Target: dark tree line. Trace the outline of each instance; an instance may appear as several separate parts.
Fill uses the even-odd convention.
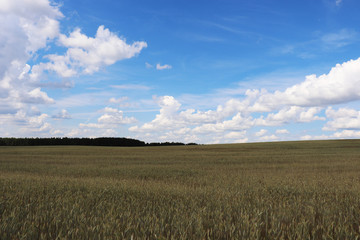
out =
[[[153,143],[146,143],[142,141],[134,139],[124,138],[111,138],[107,137],[99,138],[68,138],[63,138],[0,138],[0,146],[34,146],[69,145],[92,146],[138,146],[158,146],[181,145],[186,145],[183,143],[175,142]],[[187,145],[196,145],[195,143],[191,143]]]

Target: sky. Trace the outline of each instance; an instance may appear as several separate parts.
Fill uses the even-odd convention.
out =
[[[147,142],[193,142],[205,144],[327,139],[339,139],[360,138],[360,13],[360,0],[305,0],[301,1],[235,0],[117,0],[0,0],[0,137],[125,137],[138,139]]]

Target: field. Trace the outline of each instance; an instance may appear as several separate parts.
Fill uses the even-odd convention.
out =
[[[339,141],[317,141],[194,146],[148,147],[127,148],[123,147],[84,147],[74,146],[34,147],[0,147],[0,239],[360,239],[360,140],[344,140]]]

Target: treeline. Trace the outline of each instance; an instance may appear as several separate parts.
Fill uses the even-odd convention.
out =
[[[92,146],[159,146],[182,145],[196,145],[195,143],[183,144],[185,143],[175,142],[153,143],[146,143],[142,141],[134,139],[126,138],[109,138],[105,137],[101,138],[70,138],[64,137],[66,138],[0,138],[0,146],[44,146],[65,145],[69,145]]]

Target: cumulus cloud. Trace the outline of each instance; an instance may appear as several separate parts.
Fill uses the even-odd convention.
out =
[[[344,131],[334,133],[332,136],[336,138],[344,139],[353,138],[360,138],[360,131],[350,130],[342,130]]]
[[[321,109],[314,107],[310,108],[294,106],[286,107],[275,113],[270,113],[266,116],[261,116],[255,119],[247,107],[251,104],[253,96],[252,92],[248,92],[248,98],[242,101],[233,99],[225,103],[224,106],[218,106],[216,110],[200,111],[193,109],[189,109],[181,110],[181,103],[172,96],[166,96],[155,98],[160,108],[159,114],[151,122],[145,123],[141,126],[133,126],[128,129],[133,132],[151,132],[171,130],[184,127],[191,127],[191,133],[201,135],[223,133],[234,131],[242,131],[255,126],[278,126],[291,123],[302,123],[326,119],[317,115]]]
[[[17,0],[3,0],[0,4],[0,17],[2,24],[5,28],[3,33],[1,31],[1,39],[6,40],[14,39],[19,40],[20,45],[14,45],[13,50],[19,49],[19,53],[22,54],[25,46],[25,53],[33,53],[42,48],[46,47],[47,41],[58,36],[59,32],[59,23],[58,19],[62,18],[63,16],[56,5],[50,4],[48,0],[35,0],[31,1]],[[20,41],[19,37],[21,37],[26,35],[26,39]],[[15,44],[19,42],[15,41],[15,43],[7,43],[10,44]],[[10,30],[10,32],[5,32],[5,31]]]
[[[312,140],[313,137],[310,135],[303,135],[305,136],[301,136],[300,139],[301,140],[307,141],[308,140]]]
[[[286,129],[278,129],[277,131],[276,129],[276,134],[289,134],[290,132]]]
[[[43,104],[50,104],[54,103],[54,100],[47,95],[46,93],[41,91],[41,88],[36,88],[32,90],[23,94],[25,95],[21,97],[22,102],[26,103]]]
[[[280,139],[275,135],[268,135],[260,137],[260,140],[263,141],[274,141]]]
[[[71,119],[71,117],[67,110],[63,109],[61,111],[56,114],[52,116],[52,118],[59,119]]]
[[[285,105],[290,106],[313,107],[325,106],[353,101],[360,99],[360,93],[359,89],[360,83],[360,58],[356,60],[351,60],[342,64],[338,64],[330,70],[329,74],[324,74],[320,76],[312,75],[306,76],[305,81],[288,88],[284,91],[276,91],[273,93],[264,93],[259,96],[253,107],[256,109],[260,109],[263,111],[271,111]]]
[[[41,67],[47,70],[51,70],[64,77],[69,77],[74,75],[80,71],[80,73],[91,74],[99,70],[105,66],[111,65],[120,60],[131,58],[139,54],[142,49],[147,47],[147,43],[142,41],[138,41],[128,45],[125,38],[121,38],[103,26],[99,26],[95,37],[89,37],[81,32],[79,28],[74,30],[69,36],[62,34],[59,37],[59,44],[68,48],[67,52],[63,55],[50,54],[46,56],[51,62],[42,65]]]
[[[326,135],[322,134],[324,135],[314,135],[316,136],[309,135],[305,135],[300,137],[300,140],[305,140],[303,141],[312,140],[324,140],[336,138],[339,138],[334,136],[335,135]]]
[[[97,119],[97,123],[80,123],[79,127],[86,128],[92,128],[107,129],[111,129],[116,128],[120,125],[129,124],[137,122],[137,120],[133,117],[125,117],[122,111],[115,108],[105,107],[102,111],[105,113]]]
[[[335,110],[331,107],[329,107],[326,111],[326,116],[331,120],[327,122],[323,128],[323,130],[328,131],[336,131],[340,129],[360,129],[360,112],[356,110],[348,108],[341,108],[337,110]]]
[[[224,138],[233,139],[240,139],[244,140],[244,139],[246,136],[246,131],[234,131],[230,132],[224,135]]]
[[[159,114],[156,115],[155,119],[148,123],[146,123],[141,126],[133,126],[128,130],[135,132],[147,132],[178,128],[188,126],[186,127],[197,125],[193,130],[194,133],[202,133],[202,134],[215,132],[243,130],[252,127],[253,125],[251,116],[244,117],[240,112],[228,120],[221,121],[229,115],[229,111],[233,112],[232,107],[228,107],[235,102],[230,101],[225,104],[225,107],[219,106],[217,110],[201,111],[197,111],[194,109],[189,109],[180,111],[181,103],[172,96],[163,96],[155,99],[157,102],[160,108]]]
[[[262,118],[256,119],[256,125],[267,126],[277,126],[287,124],[292,122],[294,123],[311,122],[317,120],[326,120],[324,119],[326,118],[317,116],[316,114],[320,112],[321,108],[314,107],[310,108],[307,108],[295,106],[290,106],[292,107],[286,107],[282,109],[278,112],[276,113],[272,113],[268,114],[266,118],[260,117]]]
[[[165,96],[156,98],[158,104],[161,108],[159,114],[156,115],[155,119],[148,123],[146,123],[142,126],[141,127],[135,126],[129,128],[130,131],[140,132],[143,131],[154,131],[174,128],[176,126],[175,125],[179,127],[183,125],[180,120],[176,118],[176,114],[179,109],[181,105],[174,97],[170,96]]]
[[[35,125],[37,119],[46,119],[49,115],[39,113],[35,116],[30,114],[30,109],[39,104],[56,104],[56,100],[43,89],[45,88],[70,88],[74,86],[73,82],[65,80],[58,82],[44,82],[48,76],[54,72],[61,77],[69,77],[79,74],[90,74],[98,71],[103,67],[113,64],[118,61],[136,56],[141,50],[147,46],[146,42],[139,41],[128,44],[125,38],[118,36],[103,26],[99,27],[94,38],[81,33],[80,29],[76,29],[68,35],[62,34],[60,30],[60,21],[64,16],[60,11],[59,6],[47,0],[1,0],[0,5],[0,19],[1,25],[0,34],[0,117],[2,125],[1,134],[6,135],[9,129],[16,133],[19,125],[23,130],[24,136],[28,133],[36,133],[25,129],[39,128],[43,132],[48,131],[49,134],[61,134],[60,130],[53,129],[49,123]],[[60,47],[65,47],[65,55],[51,54],[52,46],[56,41]],[[53,118],[69,118],[65,109],[53,116]],[[32,66],[28,63],[33,61],[38,63]],[[22,116],[25,121],[19,121]],[[130,121],[127,117],[123,121]],[[113,121],[120,121],[120,119],[113,119]]]
[[[234,131],[245,130],[250,128],[254,126],[253,119],[251,116],[242,116],[242,113],[238,113],[230,119],[212,124],[203,124],[199,126],[194,128],[193,131],[197,133],[204,133],[202,134],[217,132]]]
[[[171,69],[173,67],[170,65],[166,64],[162,65],[158,63],[157,65],[156,63],[156,69],[159,70]]]
[[[132,117],[124,117],[122,111],[114,108],[106,107],[104,110],[105,114],[98,118],[98,122],[100,123],[107,124],[128,124],[136,122],[136,119]]]
[[[48,42],[57,37],[59,33],[59,21],[63,16],[56,5],[51,5],[48,0],[21,1],[19,0],[5,0],[0,3],[0,21],[2,25],[0,29],[0,95],[1,101],[0,108],[0,112],[4,114],[16,112],[24,108],[31,108],[30,104],[53,104],[55,100],[48,96],[46,92],[42,91],[40,87],[34,85],[33,81],[28,75],[32,67],[26,63],[39,49],[46,47]]]
[[[189,128],[181,128],[181,129],[167,132],[159,135],[158,137],[154,138],[154,136],[150,136],[149,141],[150,142],[155,140],[153,139],[158,139],[158,141],[177,142],[178,142],[180,137],[182,139],[181,141],[189,143],[190,142],[195,142],[199,140],[199,139],[196,135],[192,134],[191,133]]]
[[[2,127],[0,132],[2,136],[16,137],[33,136],[37,136],[42,135],[47,136],[55,131],[55,130],[52,126],[48,121],[49,115],[42,113],[38,113],[32,109],[27,112],[24,110],[19,110],[14,114],[0,114],[0,123]]]
[[[326,112],[326,117],[320,115],[326,106],[353,101],[360,99],[360,92],[358,88],[360,85],[360,59],[356,60],[351,60],[342,64],[338,64],[330,70],[329,74],[324,74],[318,77],[314,75],[307,76],[303,82],[292,86],[282,91],[276,91],[272,93],[265,90],[247,90],[243,99],[231,99],[219,106],[214,110],[201,111],[194,109],[181,109],[181,103],[172,96],[163,96],[156,99],[160,109],[154,120],[139,126],[133,126],[129,130],[133,132],[153,132],[160,131],[164,132],[182,128],[191,128],[189,133],[198,135],[217,134],[223,133],[225,135],[231,132],[242,131],[257,126],[281,126],[294,123],[309,123],[315,121],[324,121],[328,118],[335,118],[333,110],[329,109]],[[342,128],[358,128],[358,116],[352,111],[351,119],[344,119],[344,113],[338,113],[343,117],[338,120],[334,119],[325,124],[324,130],[334,130]],[[275,140],[279,137],[275,135],[266,136],[263,133],[261,140]],[[288,130],[285,129],[276,131],[277,134],[289,134]]]
[[[264,129],[262,129],[254,134],[256,135],[254,136],[260,137],[265,135],[268,131]]]

